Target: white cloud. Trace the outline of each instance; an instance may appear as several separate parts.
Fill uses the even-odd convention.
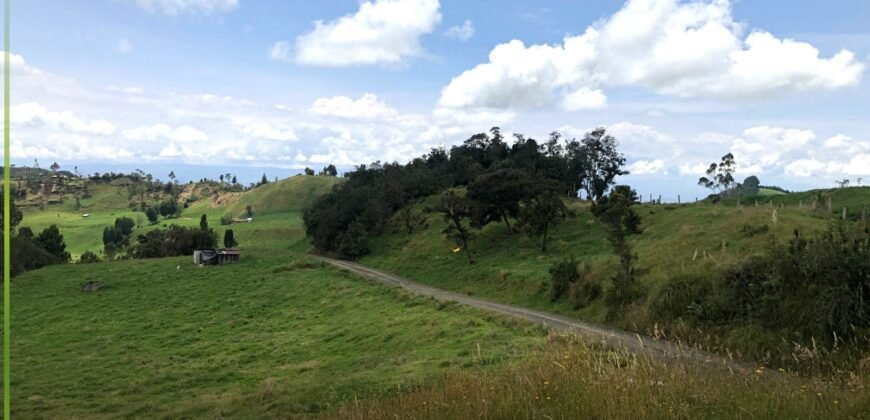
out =
[[[327,66],[367,65],[376,64],[399,64],[407,58],[421,55],[423,51],[418,40],[421,36],[431,32],[441,20],[439,0],[376,0],[361,3],[357,12],[329,22],[316,21],[314,30],[296,38],[296,61],[303,64]],[[285,41],[281,41],[273,47],[273,59],[280,43]]]
[[[206,133],[190,126],[180,126],[174,129],[166,124],[161,123],[149,126],[145,126],[124,130],[122,133],[123,137],[130,140],[147,141],[157,141],[166,139],[178,142],[187,142],[191,143],[208,141],[209,137]]]
[[[49,110],[45,107],[35,102],[27,102],[20,104],[11,106],[10,111],[10,117],[12,126],[17,127],[25,127],[48,126],[49,128],[66,130],[73,133],[82,133],[96,135],[110,135],[114,133],[116,127],[111,123],[103,119],[97,119],[89,122],[80,118],[70,111],[64,111],[58,112]]]
[[[591,90],[588,88],[582,87],[571,93],[566,93],[563,98],[562,105],[565,110],[574,111],[600,109],[605,108],[607,103],[607,98],[603,92],[599,89]]]
[[[682,97],[710,97],[722,100],[760,99],[792,92],[814,89],[835,89],[858,84],[865,68],[850,51],[843,50],[828,58],[820,58],[818,50],[810,44],[789,39],[780,39],[765,31],[755,30],[744,38],[741,26],[732,19],[730,2],[726,0],[681,2],[674,0],[629,0],[619,11],[587,28],[581,35],[565,37],[560,45],[526,45],[519,39],[497,45],[490,53],[488,61],[458,75],[443,89],[439,102],[441,106],[516,108],[545,106],[561,95],[564,109],[588,109],[589,104],[604,104],[605,96],[603,89],[634,86],[648,88],[660,94]]]
[[[151,13],[161,12],[166,15],[173,16],[187,14],[194,15],[199,14],[206,15],[223,13],[228,12],[238,7],[238,0],[136,0],[136,3],[142,8]]]
[[[315,100],[309,111],[323,116],[334,116],[355,119],[377,119],[392,118],[398,115],[398,112],[384,102],[378,99],[376,95],[370,93],[366,93],[356,100],[346,96],[336,96],[328,98],[320,98]]]
[[[741,137],[735,139],[731,146],[730,151],[736,156],[740,156],[738,163],[740,168],[759,168],[763,170],[776,166],[781,166],[794,159],[808,149],[807,145],[817,137],[812,130],[789,129],[778,127],[760,126],[746,129]]]
[[[666,167],[663,161],[659,159],[650,161],[640,160],[635,162],[628,166],[629,172],[633,175],[638,175],[655,174],[660,172]]]
[[[448,28],[443,34],[448,37],[457,39],[463,42],[467,42],[474,35],[475,31],[472,20],[465,20],[462,25],[459,25]]]
[[[259,139],[282,141],[297,141],[298,137],[292,128],[284,124],[272,124],[267,122],[257,121],[246,121],[242,120],[235,123],[241,127],[241,131],[244,135]]]

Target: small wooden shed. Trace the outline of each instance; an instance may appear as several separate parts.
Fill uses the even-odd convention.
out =
[[[240,260],[240,250],[237,248],[225,248],[223,249],[206,249],[194,250],[193,259],[194,264],[211,265],[220,265],[238,263]]]

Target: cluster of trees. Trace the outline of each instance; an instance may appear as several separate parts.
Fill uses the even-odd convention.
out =
[[[217,236],[213,229],[205,229],[194,227],[184,227],[176,225],[171,225],[165,229],[155,229],[138,236],[135,244],[132,249],[131,256],[135,258],[156,258],[187,255],[191,255],[195,249],[214,248],[217,243]]]
[[[111,257],[126,249],[129,245],[129,240],[135,226],[135,222],[131,219],[127,217],[116,218],[113,226],[106,226],[103,231],[102,238],[104,249],[104,254]]]
[[[494,126],[488,133],[480,133],[449,149],[436,148],[404,165],[396,163],[361,165],[343,175],[347,180],[328,194],[319,198],[304,215],[306,230],[317,250],[337,254],[346,258],[354,258],[366,253],[365,236],[382,234],[390,225],[391,218],[401,209],[400,217],[409,233],[420,218],[409,207],[420,199],[449,189],[434,210],[442,213],[446,224],[445,233],[467,252],[473,230],[493,222],[504,223],[508,234],[522,229],[530,235],[542,237],[542,249],[546,250],[547,235],[551,226],[569,215],[562,198],[576,198],[582,189],[588,199],[598,200],[614,183],[617,176],[627,174],[623,167],[626,159],[617,150],[617,141],[602,128],[591,131],[580,140],[565,141],[558,132],[552,132],[544,143],[515,133],[513,143],[506,141],[499,128]]]
[[[11,247],[11,263],[10,270],[13,277],[25,271],[40,268],[47,265],[67,263],[70,259],[70,255],[66,250],[66,246],[63,236],[56,225],[52,225],[45,229],[37,235],[28,227],[17,227],[23,219],[23,214],[12,202],[10,213],[10,225],[12,230],[10,239]],[[4,215],[0,211],[0,224],[2,224]],[[4,244],[0,241],[0,252]],[[0,269],[4,262],[0,261]]]

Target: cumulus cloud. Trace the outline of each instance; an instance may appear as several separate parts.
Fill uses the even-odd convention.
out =
[[[70,111],[52,111],[37,103],[33,102],[27,102],[17,105],[13,105],[10,109],[10,117],[12,126],[17,128],[26,127],[48,126],[50,128],[66,130],[73,133],[81,133],[106,136],[113,134],[116,128],[112,123],[103,119],[98,119],[90,121],[86,121],[80,118]]]
[[[421,55],[423,50],[418,39],[423,35],[432,32],[441,20],[439,0],[376,0],[361,3],[357,12],[328,22],[316,21],[314,30],[298,37],[296,43],[295,60],[302,64],[326,66],[369,65],[374,64],[398,64],[407,58]],[[272,56],[282,57],[289,55],[289,45],[285,41],[281,41],[272,48]]]
[[[568,110],[594,109],[606,103],[604,89],[623,87],[645,87],[660,94],[681,97],[709,97],[721,100],[751,100],[811,89],[835,89],[858,84],[865,68],[850,51],[842,50],[827,58],[820,57],[818,49],[808,43],[779,38],[758,28],[744,36],[742,27],[732,18],[730,2],[726,0],[681,2],[677,0],[629,0],[618,12],[590,26],[580,35],[564,37],[562,44],[551,45],[541,44],[526,45],[520,40],[499,44],[490,52],[488,61],[458,75],[442,90],[439,102],[441,106],[514,108],[547,106],[560,96],[563,107]]]
[[[450,38],[454,38],[459,40],[462,42],[466,42],[473,37],[475,31],[472,20],[465,20],[462,25],[459,25],[448,28],[444,33],[444,35]]]
[[[392,118],[398,115],[398,112],[383,101],[379,100],[376,95],[370,93],[366,93],[356,100],[346,96],[338,96],[317,99],[310,108],[310,112],[320,115],[327,116],[333,116],[356,119],[377,119]]]
[[[200,14],[205,15],[216,14],[228,12],[238,7],[238,0],[136,0],[136,3],[142,8],[151,13],[161,12],[166,15],[170,16],[174,16],[187,14],[192,15]]]
[[[649,161],[639,160],[629,165],[628,169],[631,174],[636,175],[655,174],[660,172],[664,169],[665,165],[663,161],[659,159]]]

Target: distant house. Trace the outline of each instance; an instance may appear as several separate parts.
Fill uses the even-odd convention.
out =
[[[240,250],[237,248],[224,248],[222,249],[206,249],[194,250],[193,259],[194,264],[203,265],[221,265],[237,263],[240,261]]]

